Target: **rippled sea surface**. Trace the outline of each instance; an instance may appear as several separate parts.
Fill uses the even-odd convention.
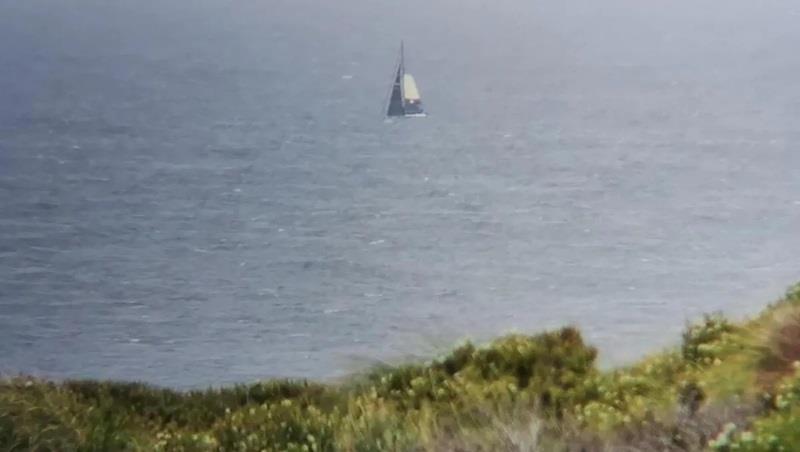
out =
[[[0,373],[31,373],[44,376],[131,379],[178,387],[195,387],[286,376],[333,378],[374,363],[435,354],[467,336],[481,341],[513,330],[531,333],[568,324],[579,325],[607,364],[623,363],[676,341],[686,321],[714,309],[738,315],[753,314],[800,277],[800,57],[800,9],[791,2],[678,2],[515,0],[382,0],[100,1],[0,1]],[[385,121],[382,112],[400,39],[431,116],[424,119]]]

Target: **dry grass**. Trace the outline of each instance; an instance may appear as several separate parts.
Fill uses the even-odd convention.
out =
[[[765,387],[772,388],[779,381],[794,371],[794,363],[800,360],[800,308],[782,310],[780,317],[775,319],[775,326],[767,331],[759,362],[759,383]]]

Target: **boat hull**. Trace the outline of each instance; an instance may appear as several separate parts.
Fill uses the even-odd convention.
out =
[[[408,100],[407,98],[403,105],[404,116],[415,116],[424,115],[425,112],[420,101],[418,100]]]

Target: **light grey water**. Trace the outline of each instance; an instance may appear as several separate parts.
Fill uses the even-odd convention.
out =
[[[461,338],[487,339],[512,330],[534,332],[571,323],[579,325],[607,364],[625,362],[676,341],[685,321],[719,308],[736,316],[756,312],[800,277],[800,27],[800,8],[789,1],[719,1],[361,0],[113,1],[0,0],[0,372],[62,377],[137,379],[182,388],[284,376],[333,378],[375,361],[434,353]],[[430,117],[384,123],[382,111],[400,38],[406,42],[408,68],[418,80]]]

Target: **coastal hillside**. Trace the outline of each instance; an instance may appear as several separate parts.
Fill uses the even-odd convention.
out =
[[[796,286],[754,318],[739,322],[730,321],[721,314],[709,314],[686,328],[677,347],[647,356],[632,366],[605,371],[596,368],[597,350],[582,339],[579,330],[569,327],[532,336],[509,335],[481,345],[466,343],[429,362],[371,369],[336,385],[303,381],[267,381],[218,389],[182,392],[137,383],[83,380],[54,382],[24,376],[8,377],[0,381],[0,451],[503,451],[697,451],[791,451],[800,448],[800,286]]]

